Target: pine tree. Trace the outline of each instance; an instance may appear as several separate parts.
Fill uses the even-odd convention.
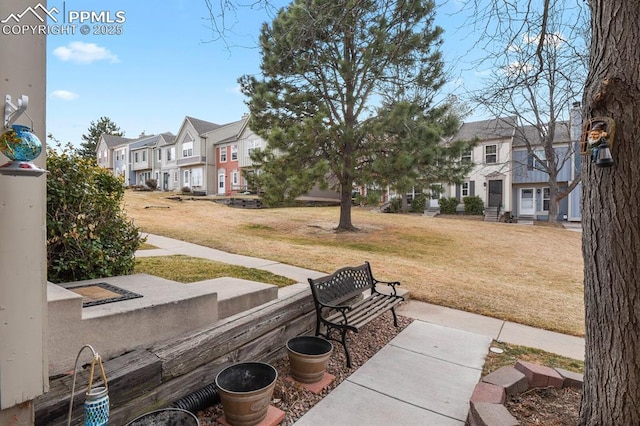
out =
[[[124,132],[108,117],[101,117],[97,122],[93,121],[92,120],[88,129],[88,134],[83,134],[81,138],[84,141],[76,151],[78,155],[82,157],[95,159],[98,141],[103,134],[107,134],[117,136],[123,136]]]

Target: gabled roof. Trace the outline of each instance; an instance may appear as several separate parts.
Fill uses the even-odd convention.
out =
[[[516,124],[515,117],[504,117],[506,118],[501,118],[464,123],[462,125],[454,138],[460,140],[470,140],[477,138],[481,141],[485,140],[502,139],[513,137]]]
[[[184,118],[189,121],[198,133],[198,135],[202,135],[210,131],[220,127],[220,125],[188,116]]]
[[[514,136],[513,147],[526,147],[526,140],[533,146],[540,146],[541,138],[538,129],[532,125],[527,125],[529,126],[519,127]],[[570,142],[571,138],[569,130],[569,122],[567,121],[556,122],[554,137],[554,143]]]
[[[248,121],[248,117],[245,117],[240,120],[230,123],[221,126],[211,131],[202,136],[206,136],[209,141],[215,144],[217,143],[228,142],[233,141],[238,139],[241,132],[244,128],[246,121]]]
[[[174,140],[175,136],[170,132],[166,132],[158,135],[147,135],[143,136],[138,139],[133,141],[130,145],[130,149],[133,150],[143,148],[154,147],[164,142],[167,140]]]
[[[102,133],[101,138],[109,148],[114,148],[114,147],[128,143],[134,140],[135,139],[126,138],[121,136],[117,136],[108,134],[103,134]]]

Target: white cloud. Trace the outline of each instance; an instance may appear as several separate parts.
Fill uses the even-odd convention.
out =
[[[103,47],[99,46],[93,43],[76,42],[78,41],[70,43],[66,46],[59,47],[53,50],[53,54],[63,61],[69,61],[82,64],[88,64],[97,61],[106,60],[112,63],[119,62],[118,57],[107,49]]]
[[[64,90],[54,90],[50,95],[51,97],[67,101],[71,101],[76,99],[80,96],[78,94],[70,91]]]
[[[227,92],[225,93],[236,94],[242,94],[241,87],[241,85],[239,84],[233,87],[227,87],[225,91]]]

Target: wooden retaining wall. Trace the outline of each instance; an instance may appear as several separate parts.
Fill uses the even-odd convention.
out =
[[[311,334],[315,327],[315,314],[310,291],[303,291],[289,297],[268,303],[218,322],[210,328],[202,329],[182,338],[158,344],[152,347],[134,350],[104,363],[109,388],[110,410],[110,424],[122,425],[138,416],[151,411],[167,407],[177,400],[213,382],[218,372],[232,363],[244,361],[257,361],[272,362],[285,355],[285,344],[288,339],[297,335]],[[50,391],[35,400],[36,425],[66,425],[72,384],[72,375],[50,379]],[[83,402],[88,383],[88,372],[86,368],[77,374],[72,424],[83,424],[84,414]],[[97,371],[94,377],[100,377]]]

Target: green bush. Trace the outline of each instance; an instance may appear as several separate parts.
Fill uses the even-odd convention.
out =
[[[56,283],[131,274],[134,266],[134,253],[144,239],[140,236],[138,228],[128,219],[122,209],[122,202],[124,194],[123,180],[113,176],[110,171],[96,165],[94,161],[80,157],[69,147],[63,149],[59,146],[60,152],[48,148],[47,157],[47,259],[48,280]]]
[[[465,213],[471,215],[482,215],[484,212],[484,205],[482,199],[478,196],[468,196],[463,198]]]
[[[389,213],[397,213],[401,211],[402,205],[402,198],[400,197],[395,197],[389,200]]]
[[[443,197],[439,199],[440,213],[443,214],[456,214],[456,208],[458,204],[458,200],[454,197],[448,197],[450,198]]]
[[[425,209],[427,199],[425,195],[423,194],[417,194],[414,198],[411,203],[410,210],[412,212],[419,213],[423,213]]]
[[[158,186],[158,184],[156,180],[154,179],[147,179],[145,183],[146,187],[150,189],[151,190],[156,190]]]

